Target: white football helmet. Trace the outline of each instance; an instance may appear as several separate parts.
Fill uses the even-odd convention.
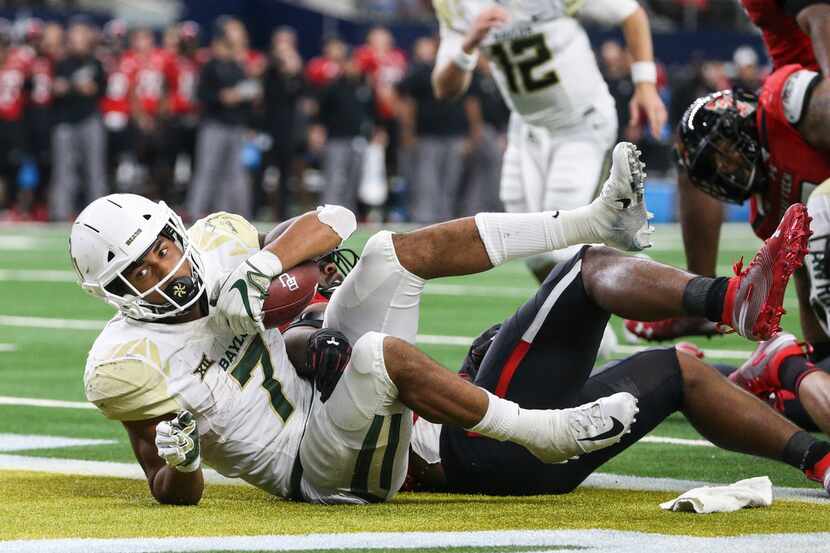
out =
[[[204,289],[203,267],[197,251],[193,247],[180,217],[163,202],[156,203],[141,196],[132,194],[112,194],[93,201],[79,214],[72,227],[69,243],[70,255],[83,289],[117,308],[130,318],[142,320],[159,320],[185,312],[201,298]],[[161,233],[172,239],[182,251],[182,258],[169,273],[150,289],[140,292],[122,275],[123,271],[146,254]],[[169,282],[185,261],[189,262],[192,276],[189,282]],[[166,300],[165,304],[150,303],[145,298],[153,292],[157,292]],[[165,290],[170,283],[172,290]]]

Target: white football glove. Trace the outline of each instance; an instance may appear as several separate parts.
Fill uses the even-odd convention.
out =
[[[157,424],[155,442],[159,456],[170,466],[181,472],[192,472],[198,469],[201,463],[199,440],[196,422],[191,413],[185,410],[177,414],[176,418],[170,421],[163,421]]]
[[[234,335],[253,334],[264,330],[262,307],[272,280],[282,273],[282,264],[277,256],[267,250],[261,250],[243,262],[215,287],[211,294],[210,303],[216,327],[229,329]]]

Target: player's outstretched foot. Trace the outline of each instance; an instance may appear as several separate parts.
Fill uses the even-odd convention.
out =
[[[620,142],[613,150],[610,176],[604,184],[599,196],[591,205],[594,213],[593,222],[599,236],[605,244],[622,250],[639,251],[650,246],[650,234],[654,231],[648,222],[649,217],[644,202],[645,165],[640,159],[640,152],[632,143]]]
[[[567,409],[548,411],[552,415],[546,420],[550,421],[550,443],[545,447],[533,447],[528,450],[545,463],[559,463],[618,443],[630,429],[638,412],[637,399],[630,393],[620,392],[593,402]]]
[[[627,342],[635,343],[640,339],[648,341],[659,341],[672,340],[687,336],[704,336],[709,337],[724,334],[718,324],[701,317],[678,317],[649,322],[629,320],[624,320],[624,336]]]
[[[730,326],[739,334],[751,340],[768,340],[780,330],[780,320],[784,312],[782,305],[787,284],[794,271],[801,266],[808,250],[807,244],[810,233],[810,219],[804,204],[796,203],[788,208],[773,235],[765,241],[746,269],[742,270],[743,258],[734,265],[736,276],[729,280],[721,322]]]
[[[780,332],[769,340],[760,343],[749,359],[745,362],[735,371],[728,376],[731,381],[755,395],[767,394],[781,387],[779,373],[782,362],[792,356],[799,356],[806,357],[809,352],[809,345],[798,341],[794,335],[786,332]]]

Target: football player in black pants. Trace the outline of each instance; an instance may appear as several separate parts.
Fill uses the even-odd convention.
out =
[[[618,392],[629,392],[639,399],[639,414],[630,431],[618,444],[587,454],[563,464],[544,464],[521,446],[478,436],[461,428],[435,425],[423,420],[416,421],[410,452],[410,471],[406,489],[506,495],[569,493],[598,468],[643,437],[674,412],[681,411],[702,435],[722,448],[785,462],[805,472],[806,477],[827,484],[830,462],[830,442],[818,441],[751,395],[728,381],[718,371],[693,356],[669,348],[646,351],[620,361],[598,375],[590,377],[603,331],[611,312],[623,316],[651,314],[679,298],[667,298],[662,283],[672,276],[651,262],[622,255],[606,248],[586,247],[569,262],[554,269],[535,296],[502,324],[489,328],[473,343],[460,374],[496,395],[515,401],[524,408],[566,408]]]

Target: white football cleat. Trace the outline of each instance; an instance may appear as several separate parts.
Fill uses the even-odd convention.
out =
[[[648,222],[653,216],[647,212],[644,200],[645,164],[640,159],[640,152],[635,145],[627,142],[620,142],[615,146],[612,156],[612,165],[610,175],[604,184],[599,196],[592,202],[593,222],[598,235],[606,245],[627,251],[640,251],[652,245],[650,236],[655,230]]]
[[[544,447],[528,447],[530,452],[545,463],[560,463],[597,450],[605,448],[620,442],[624,435],[630,432],[630,427],[636,420],[635,416],[639,411],[636,397],[626,392],[620,392],[593,402],[572,408],[549,411],[550,415],[547,419],[550,424],[548,436],[551,441]]]

